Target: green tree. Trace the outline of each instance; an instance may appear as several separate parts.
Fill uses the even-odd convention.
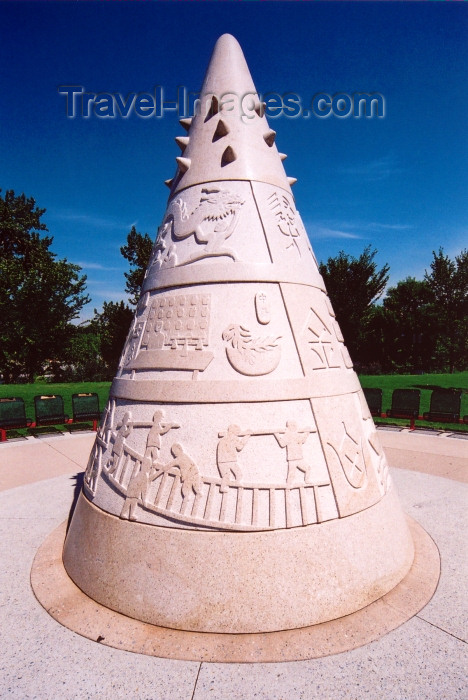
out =
[[[131,230],[127,237],[127,245],[120,248],[120,251],[124,258],[130,262],[130,272],[124,273],[126,280],[126,284],[125,291],[131,296],[130,301],[131,305],[136,305],[139,299],[146,269],[148,265],[153,246],[153,241],[147,233],[143,234],[137,232],[135,226],[132,226]]]
[[[320,263],[319,268],[323,278],[347,346],[354,361],[363,363],[370,360],[375,349],[372,338],[369,338],[369,324],[372,314],[372,305],[383,293],[388,280],[389,265],[385,264],[379,271],[374,259],[378,250],[371,250],[371,246],[367,246],[358,258],[347,254],[342,251],[335,257],[330,257],[326,264]]]
[[[427,281],[420,281],[409,277],[387,290],[383,305],[385,316],[383,336],[386,355],[392,362],[392,368],[410,372],[429,371],[433,366],[437,336],[437,322],[434,307],[434,293]]]
[[[102,311],[93,310],[95,315],[91,322],[92,330],[98,334],[100,339],[100,353],[106,366],[106,370],[107,378],[114,378],[118,364],[125,342],[133,316],[133,311],[122,301],[118,302],[104,302]]]
[[[431,271],[425,273],[425,279],[432,289],[434,296],[434,306],[438,320],[438,352],[441,360],[451,373],[456,369],[462,370],[468,368],[468,250],[465,249],[453,260],[444,254],[443,248],[439,248],[439,253],[433,252],[433,259],[430,266]]]
[[[74,332],[65,351],[64,362],[54,368],[54,381],[104,381],[108,379],[109,371],[103,360],[101,353],[101,340],[100,335],[93,327],[90,322],[73,327]]]
[[[0,371],[7,382],[15,381],[23,373],[31,382],[36,374],[42,372],[47,362],[60,360],[73,332],[72,320],[78,317],[79,312],[90,299],[85,293],[86,276],[80,276],[81,268],[65,260],[58,260],[50,248],[54,238],[40,235],[48,227],[40,220],[46,210],[37,208],[34,198],[28,198],[23,194],[18,196],[11,190],[7,190],[4,197],[0,194],[0,316],[2,320],[0,331]]]

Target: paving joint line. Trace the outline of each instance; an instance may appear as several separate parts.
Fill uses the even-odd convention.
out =
[[[200,662],[196,677],[194,686],[191,697],[191,700],[194,700],[194,697],[199,676],[201,669],[202,663],[204,662]]]
[[[434,623],[417,614],[416,617],[421,620],[439,630],[465,644],[467,644],[468,642],[467,641],[448,631],[440,627]]]
[[[77,462],[72,458],[66,455],[57,449],[51,444],[49,443],[45,443],[48,444],[54,451],[55,449],[56,453],[60,455],[74,464],[80,468],[80,470],[85,471],[86,467],[84,467],[79,463]]]

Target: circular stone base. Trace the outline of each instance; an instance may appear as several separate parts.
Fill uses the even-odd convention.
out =
[[[406,577],[390,592],[361,610],[338,619],[304,628],[269,633],[229,634],[190,632],[165,628],[138,621],[104,607],[84,594],[70,579],[63,566],[62,555],[66,526],[65,522],[51,533],[37,552],[31,571],[31,584],[37,599],[52,617],[69,629],[92,640],[115,648],[158,657],[195,661],[240,663],[294,661],[321,657],[350,650],[376,640],[405,622],[419,612],[429,601],[437,588],[440,572],[440,559],[436,544],[418,523],[408,517],[408,523],[415,546],[414,562]]]

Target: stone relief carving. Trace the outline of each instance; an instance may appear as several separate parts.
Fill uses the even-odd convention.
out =
[[[287,240],[286,251],[293,246],[297,251],[300,257],[301,255],[297,240],[300,236],[300,231],[296,222],[296,211],[292,203],[287,196],[283,194],[278,194],[276,191],[267,198],[268,206],[273,212],[277,221],[278,228]]]
[[[124,354],[123,366],[128,367],[138,354],[139,347],[142,334],[145,324],[143,321],[139,321],[135,320],[132,327],[131,333],[127,342],[126,346],[126,350]]]
[[[224,244],[234,234],[238,221],[240,212],[245,200],[237,194],[229,190],[214,186],[209,188],[202,188],[198,205],[190,212],[184,199],[180,197],[172,202],[168,213],[159,230],[157,240],[154,248],[150,267],[152,272],[161,269],[182,266],[210,257],[228,257],[234,261],[238,260],[237,252]],[[200,249],[181,261],[174,242],[193,236]]]
[[[102,469],[102,475],[124,499],[119,517],[134,521],[141,520],[142,510],[172,517],[187,523],[226,529],[252,530],[273,528],[280,523],[285,527],[294,527],[339,517],[334,502],[333,488],[329,480],[313,480],[310,464],[306,463],[303,454],[303,445],[315,429],[308,427],[299,429],[294,421],[287,421],[285,428],[265,431],[243,430],[233,423],[224,431],[219,432],[216,450],[216,462],[220,477],[205,476],[206,469],[199,467],[180,442],[173,442],[170,449],[173,458],[165,464],[161,459],[162,443],[169,431],[180,429],[179,423],[166,419],[163,409],[156,409],[151,422],[135,421],[130,410],[125,412],[119,424],[107,426],[108,437],[107,442],[104,433],[99,437],[101,454],[111,451]],[[246,483],[237,458],[250,439],[269,435],[286,453],[288,467],[287,480],[274,483]],[[144,455],[130,447],[129,440],[133,430],[147,429]],[[95,465],[101,457],[96,454],[92,468],[88,465],[86,480],[89,490],[98,473]],[[304,481],[295,484],[295,477],[298,471],[304,472]]]
[[[265,325],[269,324],[271,320],[271,311],[269,302],[267,296],[265,292],[260,291],[256,294],[255,299],[255,307],[257,319],[260,324]]]
[[[388,465],[384,454],[376,431],[374,431],[368,439],[369,444],[377,458],[377,466],[376,468],[377,476],[382,493],[384,494],[388,491],[390,484],[390,477]]]
[[[311,350],[315,354],[314,369],[335,368],[341,367],[341,356],[338,349],[332,323],[327,324],[317,312],[315,309],[311,308],[306,322],[307,336],[307,341]]]
[[[140,298],[137,304],[137,312],[141,312],[147,307],[150,296],[150,292],[145,292]],[[148,267],[146,271],[145,275],[147,273],[148,269]]]
[[[198,468],[195,463],[189,455],[185,453],[183,447],[178,443],[174,443],[171,448],[174,459],[163,467],[161,471],[166,473],[171,470],[178,469],[180,475],[182,498],[187,498],[193,491],[196,495],[200,495],[202,490],[202,482]]]
[[[228,491],[228,483],[233,475],[236,482],[240,484],[243,478],[241,469],[237,462],[237,453],[241,451],[244,447],[251,434],[251,431],[242,431],[238,425],[232,424],[228,427],[227,432],[219,432],[220,439],[217,446],[217,464],[222,480],[220,490],[223,494]]]
[[[165,295],[158,295],[152,302],[142,337],[139,352],[127,365],[132,369],[174,369],[192,371],[195,379],[198,372],[205,370],[214,357],[213,353],[204,349],[209,345],[210,305],[211,299],[209,294]]]
[[[226,348],[226,353],[229,361],[233,368],[240,373],[249,376],[261,376],[272,372],[278,366],[281,356],[281,346],[278,345],[278,341],[282,336],[259,338],[253,338],[249,330],[240,325],[232,324],[222,332],[222,339],[227,343]]]
[[[130,410],[123,415],[122,423],[118,426],[116,431],[112,435],[111,440],[113,444],[112,447],[111,454],[105,466],[109,474],[118,475],[123,459],[128,456],[124,453],[125,439],[131,435],[133,428],[132,414]],[[121,471],[125,470],[126,461],[123,468]]]
[[[84,483],[92,494],[95,495],[98,481],[102,467],[102,458],[103,448],[98,439],[96,441],[90,454],[90,455],[85,472],[84,479]]]
[[[342,423],[343,428],[342,437],[339,443],[328,443],[331,448],[335,451],[340,463],[347,481],[352,488],[359,489],[364,487],[367,479],[366,448],[362,435],[357,440],[349,433],[344,420]]]
[[[303,452],[303,446],[309,436],[313,432],[317,432],[311,428],[306,428],[299,430],[296,421],[287,421],[285,430],[273,433],[276,439],[281,448],[285,448],[288,465],[287,483],[290,487],[294,482],[298,470],[304,473],[304,478],[306,484],[312,482],[311,467],[305,462]]]
[[[341,329],[336,319],[335,313],[331,304],[329,297],[325,293],[325,302],[329,313],[332,318],[332,324],[334,329],[335,335],[338,341],[341,345],[340,346],[341,353],[344,364],[347,369],[351,369],[353,367],[353,363],[346,346],[344,344],[344,339],[342,334]]]
[[[88,461],[87,467],[85,471],[84,480],[85,485],[92,495],[95,495],[102,468],[102,456],[108,447],[110,427],[112,423],[115,406],[115,400],[111,400],[106,407],[103,419],[102,424],[98,429],[95,442]]]
[[[155,245],[153,249],[145,277],[149,274],[165,268],[173,268],[177,266],[178,262],[175,244],[171,240],[171,221],[165,220],[161,226],[159,227]]]
[[[145,503],[148,488],[150,483],[155,477],[153,474],[155,463],[149,458],[146,457],[140,462],[136,460],[134,469],[126,490],[126,495],[120,516],[123,519],[127,519],[133,521],[137,521],[137,507],[139,503]]]
[[[162,444],[161,438],[171,430],[180,428],[180,425],[176,423],[164,421],[165,413],[161,408],[154,413],[152,424],[148,433],[146,443],[145,458],[150,458],[155,462],[159,459],[159,454]]]

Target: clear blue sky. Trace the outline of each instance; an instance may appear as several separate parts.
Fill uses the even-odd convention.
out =
[[[452,257],[467,245],[467,124],[468,6],[457,2],[374,3],[268,2],[158,2],[0,3],[0,187],[33,196],[39,206],[47,209],[44,220],[54,238],[53,251],[84,268],[92,301],[82,315],[89,318],[104,300],[123,299],[127,264],[118,251],[132,225],[154,237],[164,213],[168,192],[162,181],[173,176],[179,149],[173,138],[184,133],[173,113],[161,119],[143,119],[134,114],[129,119],[66,118],[65,97],[58,94],[58,86],[76,84],[93,93],[152,92],[155,85],[163,85],[168,99],[175,99],[178,84],[198,92],[216,39],[228,31],[241,43],[258,91],[295,92],[306,102],[317,93],[381,92],[387,102],[384,119],[282,118],[269,121],[277,133],[278,149],[287,153],[286,172],[299,179],[293,191],[318,259],[325,260],[342,250],[357,256],[367,244],[378,249],[378,264],[390,263],[392,284],[409,275],[421,278],[440,244]]]

